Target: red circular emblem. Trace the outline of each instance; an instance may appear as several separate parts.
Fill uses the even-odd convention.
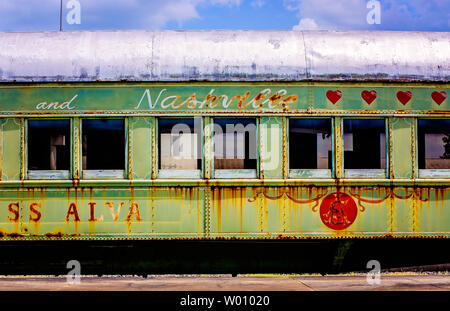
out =
[[[348,227],[353,223],[356,218],[357,214],[357,208],[356,204],[352,198],[348,195],[340,192],[335,192],[337,193],[332,193],[325,197],[320,206],[320,216],[323,223],[330,228],[336,230],[342,230]]]

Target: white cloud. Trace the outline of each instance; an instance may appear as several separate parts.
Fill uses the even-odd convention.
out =
[[[81,25],[68,25],[63,16],[64,30],[80,30],[87,29],[96,30],[119,29],[164,29],[170,22],[176,22],[180,28],[184,22],[201,18],[198,7],[225,6],[231,8],[239,7],[244,0],[113,0],[78,0],[81,5]],[[60,0],[0,0],[0,31],[36,31],[59,30],[59,18]],[[63,14],[67,14],[68,10],[65,6],[69,0],[63,0]]]
[[[221,5],[232,6],[240,6],[240,5],[242,2],[242,0],[210,0],[211,3],[215,5],[217,4]]]
[[[285,7],[289,10],[298,11],[299,22],[297,26],[293,26],[298,28],[303,27],[308,27],[315,30],[318,24],[323,29],[340,29],[344,30],[358,28],[366,27],[366,19],[367,9],[365,0],[342,0],[338,1],[334,0],[285,0],[284,3]]]
[[[320,29],[314,20],[315,19],[308,18],[304,18],[300,20],[298,25],[293,26],[293,30],[315,30]]]
[[[112,2],[109,0],[98,0],[94,1],[88,0],[80,0],[83,10],[88,13],[86,23],[90,22],[89,17],[99,25],[111,25],[108,29],[128,29],[132,28],[139,29],[161,29],[171,21],[175,21],[180,25],[185,21],[198,18],[200,17],[196,7],[205,0],[154,0],[150,1],[144,0],[116,0]]]
[[[264,0],[253,0],[251,3],[251,5],[252,7],[261,8],[266,4],[266,1]]]
[[[107,0],[79,0],[81,4],[81,12],[82,18],[80,26],[74,26],[64,25],[66,30],[75,29],[163,29],[170,21],[174,21],[181,25],[184,21],[200,18],[197,8],[200,3],[212,4],[206,0],[117,0],[113,1]],[[59,0],[0,0],[0,31],[30,31],[55,30],[59,29]],[[68,0],[63,0],[63,15],[69,11],[64,7]],[[240,0],[234,0],[230,2],[240,2]]]
[[[381,5],[381,25],[368,25],[366,17],[370,10],[367,6],[367,0],[283,0],[283,4],[286,9],[297,12],[299,23],[295,26],[297,29],[303,26],[313,26],[308,19],[311,20],[322,29],[335,30],[410,30],[433,31],[439,30],[449,31],[450,21],[450,1],[446,0],[379,0]]]

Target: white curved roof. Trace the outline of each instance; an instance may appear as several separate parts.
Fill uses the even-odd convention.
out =
[[[349,31],[83,31],[77,32],[0,33],[0,82],[55,82],[110,81],[346,81],[417,81],[448,82],[450,75],[450,33]]]

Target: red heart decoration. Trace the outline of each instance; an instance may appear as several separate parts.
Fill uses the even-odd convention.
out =
[[[326,92],[326,97],[333,103],[331,104],[336,104],[337,100],[338,102],[340,98],[341,100],[342,95],[342,92],[339,90],[334,91],[330,90]]]
[[[401,91],[397,92],[397,97],[400,102],[404,105],[405,105],[410,101],[412,97],[412,93],[410,91],[402,92],[404,91]]]
[[[446,99],[447,93],[444,91],[439,92],[435,91],[431,94],[432,99],[439,105],[441,105],[444,100]]]
[[[377,92],[374,90],[369,91],[365,90],[361,93],[361,96],[368,105],[370,105],[377,97]]]

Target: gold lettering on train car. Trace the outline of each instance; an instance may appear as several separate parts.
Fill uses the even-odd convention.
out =
[[[291,95],[287,96],[287,97],[283,99],[283,104],[289,104],[297,102],[298,98],[298,96],[296,95]]]
[[[70,216],[73,215],[76,222],[80,221],[80,219],[78,215],[77,207],[75,203],[70,203],[68,211],[66,217],[66,221],[70,221]]]
[[[268,99],[269,103],[269,108],[274,108],[279,106],[279,102],[287,93],[287,91],[283,89],[274,94]]]
[[[30,204],[30,212],[31,212],[29,218],[30,221],[37,222],[41,219],[41,213],[38,209],[42,208],[41,207],[41,204],[35,202]],[[34,213],[35,215],[34,219],[33,216],[31,213]]]
[[[283,89],[277,92],[269,98],[269,108],[273,108],[281,106],[279,104],[279,103],[282,99],[287,93],[287,91]]]
[[[117,221],[122,207],[124,204],[124,202],[120,202],[119,205],[118,210],[117,208],[117,212],[118,213],[114,212],[114,203],[112,202],[106,202],[105,204],[110,207],[111,214],[113,218],[113,221]]]
[[[245,105],[243,105],[243,102],[249,97],[250,93],[251,92],[247,91],[244,96],[240,95],[235,95],[235,96],[231,98],[230,103],[234,100],[237,99],[238,101],[237,106],[239,109],[247,107],[251,102],[250,102]]]
[[[35,108],[38,110],[51,110],[49,109],[58,110],[71,110],[75,109],[75,106],[71,106],[71,104],[78,96],[78,94],[76,94],[71,100],[64,102],[61,103],[57,102],[49,102],[51,103],[43,102],[37,104]]]
[[[217,101],[217,96],[212,94],[215,90],[216,89],[211,89],[209,93],[206,96],[203,102],[201,102],[198,108],[202,110],[205,104],[208,108],[214,108],[219,104],[215,102]]]
[[[228,96],[226,95],[220,95],[218,98],[219,102],[222,98],[222,104],[223,108],[227,109],[229,106],[231,102],[232,101],[228,101]]]
[[[252,104],[253,108],[259,108],[263,106],[265,104],[259,102],[264,99],[271,94],[271,89],[264,89],[264,90],[260,92],[251,100],[249,104]]]
[[[177,106],[174,105],[177,100],[181,97],[179,96],[169,96],[165,98],[164,98],[161,103],[161,108],[165,109],[170,107],[171,105],[174,109],[180,107],[181,107],[181,105]],[[165,102],[170,99],[174,99],[170,102],[171,103],[165,104]]]
[[[134,109],[139,109],[140,106],[142,102],[145,97],[147,98],[148,108],[151,109],[155,108],[163,92],[164,92],[168,89],[162,89],[159,93],[154,103],[152,102],[152,98],[149,89],[146,89],[140,100],[138,104]]]
[[[145,98],[147,99],[148,109],[155,109],[158,105],[163,109],[178,109],[184,106],[190,109],[201,109],[208,108],[212,109],[221,104],[223,109],[228,109],[232,103],[236,108],[240,109],[245,108],[250,106],[256,109],[261,108],[266,105],[269,110],[280,106],[280,101],[284,109],[288,108],[286,105],[297,102],[299,96],[295,95],[288,95],[287,89],[280,89],[271,96],[272,91],[269,87],[260,92],[250,100],[251,91],[247,90],[244,95],[239,94],[234,96],[229,100],[228,95],[222,94],[218,96],[213,95],[215,89],[211,89],[202,102],[197,99],[197,94],[193,93],[188,97],[184,99],[181,103],[177,104],[181,97],[180,95],[170,95],[163,98],[159,104],[162,93],[168,89],[161,90],[158,95],[155,102],[153,102],[150,90],[146,88],[138,103],[134,109],[139,109]],[[46,106],[41,109],[48,109],[48,107]]]
[[[182,104],[182,105],[187,104],[187,108],[194,109],[192,108],[196,108],[198,101],[196,99],[196,93],[194,93],[186,99]]]
[[[95,207],[96,203],[94,202],[89,202],[88,204],[90,208],[90,215],[89,222],[94,222],[103,220],[103,215],[100,216],[96,218],[95,215]]]
[[[132,203],[131,204],[130,209],[128,214],[126,218],[127,223],[128,222],[131,221],[131,220],[134,213],[136,215],[136,219],[137,221],[141,221],[142,220],[140,216],[138,204],[134,202]]]
[[[15,203],[10,203],[8,206],[8,211],[14,214],[14,218],[8,216],[8,220],[14,222],[18,222],[19,218],[19,202],[13,202]],[[12,208],[15,206],[17,209]]]

